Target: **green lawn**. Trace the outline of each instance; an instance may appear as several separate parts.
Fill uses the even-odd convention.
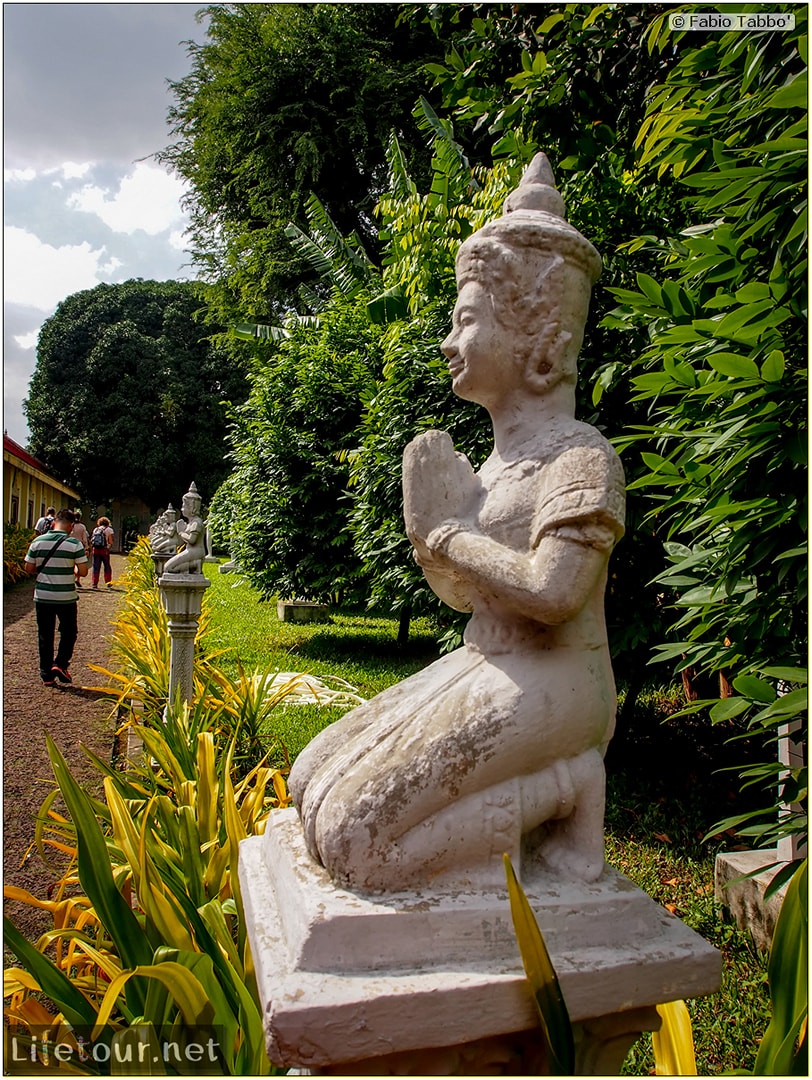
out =
[[[717,995],[690,1001],[699,1076],[752,1068],[769,1013],[765,956],[756,953],[749,936],[724,922],[713,896],[714,847],[702,843],[701,838],[715,820],[729,814],[730,782],[722,783],[716,775],[724,749],[718,738],[695,724],[692,730],[683,722],[665,723],[661,705],[670,708],[668,689],[643,699],[635,736],[629,736],[607,760],[608,784],[606,826],[608,861],[722,951],[723,983]],[[409,644],[403,651],[396,646],[397,620],[337,609],[326,624],[291,624],[278,621],[275,603],[263,602],[241,576],[220,574],[212,563],[205,568],[213,586],[206,592],[213,623],[210,647],[228,650],[218,663],[226,670],[236,670],[238,659],[246,669],[293,671],[341,678],[352,684],[363,697],[369,697],[422,668],[439,654],[428,622],[415,619]],[[294,757],[315,734],[346,710],[313,706],[280,707],[266,734],[277,758]],[[650,1037],[644,1036],[629,1054],[623,1069],[626,1075],[649,1075],[654,1071]]]
[[[205,595],[212,617],[212,632],[207,642],[211,649],[226,651],[217,664],[227,672],[236,672],[238,662],[247,670],[294,672],[341,678],[355,688],[360,696],[367,699],[421,669],[438,656],[436,640],[426,619],[413,619],[408,645],[402,649],[397,646],[398,620],[341,609],[331,612],[329,622],[304,624],[281,622],[277,617],[276,602],[263,602],[256,591],[239,574],[220,574],[214,563],[204,566],[212,585]],[[269,744],[277,743],[280,760],[286,751],[292,760],[319,730],[346,712],[343,708],[294,705],[280,708],[267,729]]]

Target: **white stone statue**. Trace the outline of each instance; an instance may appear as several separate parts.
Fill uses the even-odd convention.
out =
[[[603,608],[609,554],[624,530],[624,477],[618,457],[599,431],[574,419],[577,366],[592,285],[600,271],[600,258],[590,243],[567,222],[548,160],[539,153],[506,203],[504,216],[464,241],[457,256],[458,297],[451,332],[443,344],[457,395],[485,406],[493,421],[494,451],[477,473],[444,432],[427,431],[404,451],[404,520],[418,560],[436,594],[457,610],[473,611],[461,648],[360,706],[317,736],[299,756],[290,774],[290,788],[310,852],[339,884],[361,891],[444,886],[504,887],[502,852],[509,852],[516,867],[538,863],[559,877],[595,881],[603,870],[604,754],[613,731],[616,701]]]
[[[205,536],[205,524],[201,517],[202,499],[197,490],[196,485],[192,481],[189,491],[183,496],[181,513],[186,520],[176,523],[177,537],[175,542],[182,542],[186,547],[167,561],[163,570],[163,574],[202,574],[202,562],[206,555]]]
[[[178,534],[177,519],[178,515],[170,503],[165,511],[161,513],[154,524],[150,527],[149,534],[153,554],[175,554],[181,542]]]

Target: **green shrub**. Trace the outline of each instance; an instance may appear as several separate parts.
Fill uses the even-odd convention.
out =
[[[27,576],[24,567],[24,558],[30,544],[36,535],[33,530],[19,525],[12,525],[6,524],[4,528],[4,587],[14,584],[22,580]]]

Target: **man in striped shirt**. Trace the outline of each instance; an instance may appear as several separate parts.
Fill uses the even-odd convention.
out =
[[[25,558],[25,568],[28,574],[37,576],[34,596],[38,633],[40,673],[44,685],[53,686],[57,680],[63,683],[73,682],[68,669],[77,637],[77,607],[78,595],[75,585],[76,580],[87,575],[88,561],[84,547],[79,540],[71,535],[75,519],[74,513],[66,508],[57,513],[52,529],[32,541]],[[57,621],[59,626],[59,646],[54,659],[54,644]]]

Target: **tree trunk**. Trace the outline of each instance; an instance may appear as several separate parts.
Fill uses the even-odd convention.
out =
[[[407,604],[401,609],[397,639],[397,644],[398,648],[405,648],[408,642],[412,608],[411,604]]]

